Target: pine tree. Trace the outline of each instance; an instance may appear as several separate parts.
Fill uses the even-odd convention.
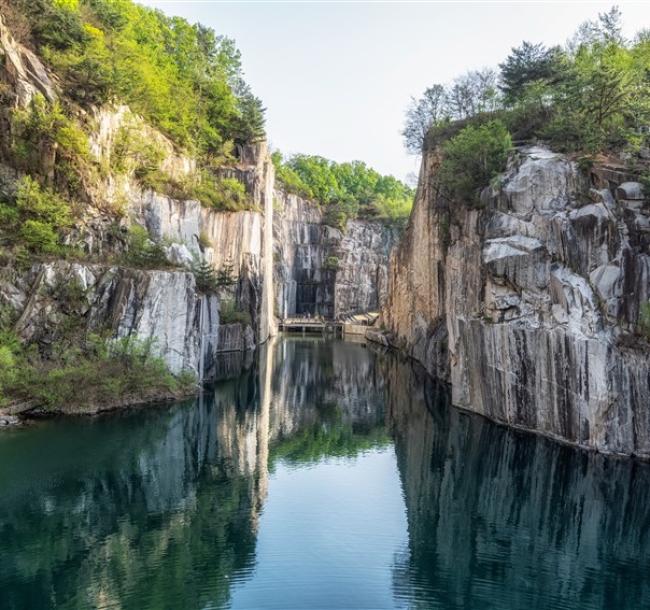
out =
[[[194,274],[197,288],[199,291],[207,294],[216,292],[219,285],[220,285],[217,274],[211,264],[203,259],[195,264],[192,269]]]
[[[218,286],[224,286],[233,284],[237,282],[234,272],[234,267],[229,257],[219,270],[216,276],[216,281]]]

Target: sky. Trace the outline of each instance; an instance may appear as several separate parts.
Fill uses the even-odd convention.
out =
[[[216,32],[235,39],[242,54],[245,77],[267,108],[267,132],[271,145],[286,154],[299,153],[316,154],[338,161],[362,160],[382,173],[402,179],[418,170],[419,161],[404,150],[401,133],[406,108],[412,96],[418,97],[431,83],[447,83],[470,69],[496,67],[521,40],[563,45],[581,23],[611,8],[613,2],[421,2],[362,2],[342,1],[336,2],[181,0],[139,0],[143,4],[213,27]],[[617,2],[623,13],[624,35],[631,37],[637,31],[650,25],[650,1]]]

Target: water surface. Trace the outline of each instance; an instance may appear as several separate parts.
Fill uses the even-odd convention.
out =
[[[629,610],[650,607],[650,468],[645,464],[584,453],[529,435],[515,433],[449,407],[446,390],[397,357],[361,345],[316,339],[284,338],[245,362],[230,358],[220,370],[230,377],[194,401],[88,419],[60,419],[0,434],[0,609],[169,609],[248,608],[607,609]]]

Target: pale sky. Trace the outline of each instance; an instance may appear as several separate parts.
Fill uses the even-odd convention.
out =
[[[650,26],[650,1],[632,2],[337,2],[173,0],[141,0],[143,4],[211,26],[216,32],[235,39],[242,54],[245,77],[267,108],[267,132],[272,145],[286,153],[318,154],[339,161],[362,160],[379,171],[402,179],[419,168],[416,158],[405,153],[400,134],[408,101],[435,82],[446,83],[470,69],[496,67],[521,40],[562,45],[585,19],[593,19],[616,3],[623,13],[625,35],[631,37],[637,30]]]

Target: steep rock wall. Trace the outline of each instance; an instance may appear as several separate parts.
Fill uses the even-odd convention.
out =
[[[192,371],[200,378],[210,378],[218,350],[219,304],[217,297],[197,294],[193,273],[185,271],[148,271],[101,265],[89,265],[60,261],[34,264],[30,271],[13,283],[0,285],[0,296],[22,313],[15,326],[16,330],[23,339],[45,345],[55,345],[61,331],[60,325],[71,318],[82,332],[110,332],[115,338],[132,337],[142,341],[152,341],[152,347],[164,360],[173,374],[186,370]]]
[[[274,172],[265,141],[241,150],[241,159],[235,166],[224,171],[244,184],[251,202],[252,211],[222,212],[203,207],[199,201],[175,199],[151,190],[143,190],[131,175],[108,177],[103,196],[113,200],[117,199],[127,201],[125,212],[131,223],[136,222],[146,228],[152,240],[166,244],[167,256],[171,262],[185,268],[190,268],[196,261],[205,260],[217,270],[231,264],[236,286],[233,296],[237,308],[250,313],[257,342],[265,342],[275,331],[272,313],[272,229]],[[101,109],[95,118],[97,129],[91,141],[91,148],[98,162],[110,163],[114,140],[125,125],[137,130],[140,136],[155,139],[165,153],[160,169],[175,179],[181,179],[195,171],[195,161],[177,153],[169,142],[123,107]]]
[[[513,160],[499,187],[484,192],[481,210],[458,204],[450,209],[437,195],[436,168],[438,161],[435,151],[425,156],[417,199],[405,239],[391,263],[389,296],[381,317],[392,342],[423,363],[430,372],[450,379],[454,404],[512,426],[521,427],[599,451],[650,456],[650,359],[647,344],[636,332],[641,304],[650,298],[648,234],[648,211],[636,186],[626,183],[619,187],[600,181],[597,171],[589,179],[569,160],[544,149],[527,149]]]
[[[216,352],[251,349],[275,332],[272,305],[272,259],[273,167],[264,142],[244,148],[236,165],[225,171],[245,185],[254,211],[225,213],[203,208],[199,202],[179,200],[142,188],[131,167],[122,172],[114,172],[117,141],[125,134],[154,144],[161,153],[160,171],[174,180],[182,181],[196,171],[196,161],[180,152],[170,140],[124,106],[106,106],[85,114],[77,109],[88,134],[91,160],[105,171],[86,177],[84,184],[86,204],[68,240],[96,260],[118,260],[125,247],[128,226],[139,224],[147,228],[150,239],[163,245],[172,270],[134,269],[114,264],[72,263],[61,261],[34,264],[28,272],[0,268],[0,304],[20,316],[17,331],[26,340],[33,340],[46,352],[50,341],[56,341],[58,322],[71,312],[87,330],[111,330],[116,338],[131,336],[150,341],[172,371],[193,370],[201,379],[214,377]],[[37,93],[52,101],[66,97],[39,58],[14,40],[0,16],[0,79],[8,94],[6,106],[26,107]],[[232,262],[236,285],[211,296],[199,294],[191,267],[204,259],[218,269]],[[237,323],[220,326],[219,311],[225,298],[234,302],[235,308],[250,314],[252,326]],[[7,168],[2,167],[2,187],[20,177],[11,167],[13,151],[1,145],[0,149]],[[66,284],[75,288],[79,302],[73,304]],[[46,166],[54,162],[55,154],[48,150]],[[2,122],[2,133],[9,133],[8,125]]]
[[[275,249],[275,309],[277,317],[284,318],[306,314],[321,315],[327,318],[340,318],[354,313],[378,310],[386,295],[389,255],[398,238],[397,231],[381,223],[363,220],[349,220],[344,231],[327,225],[319,205],[296,196],[275,190],[276,209],[274,225]]]

